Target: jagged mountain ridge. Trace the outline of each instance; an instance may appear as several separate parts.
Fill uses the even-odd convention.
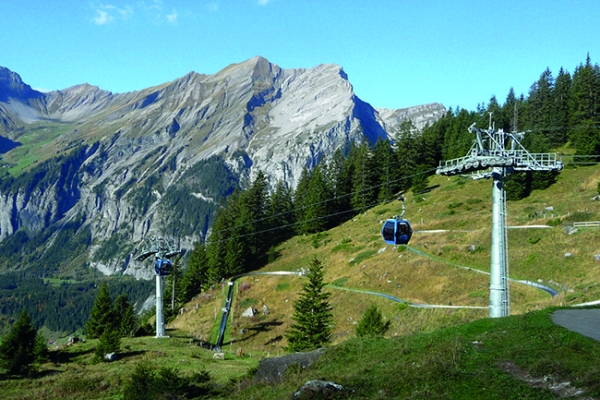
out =
[[[39,164],[60,155],[60,168],[46,174],[44,184],[28,181],[27,173],[22,173],[12,184],[3,184],[0,190],[0,244],[23,230],[31,237],[55,226],[58,232],[68,222],[77,221],[75,232],[89,231],[89,251],[85,254],[88,264],[107,274],[123,272],[140,276],[152,276],[148,268],[132,260],[135,244],[148,234],[175,237],[182,248],[189,248],[206,233],[219,198],[226,195],[238,180],[248,181],[259,168],[274,182],[282,178],[294,188],[304,166],[314,166],[321,157],[328,156],[347,141],[374,140],[393,135],[396,127],[404,118],[410,118],[420,127],[433,122],[446,111],[441,104],[432,104],[401,110],[376,109],[356,96],[341,66],[326,64],[307,69],[283,69],[260,56],[238,64],[233,64],[213,75],[190,73],[174,81],[135,92],[115,94],[87,84],[47,93],[37,92],[24,83],[17,74],[5,68],[0,68],[0,131],[9,145],[2,146],[7,166],[15,165],[19,141],[38,133],[36,140],[48,143],[30,149]],[[178,229],[184,215],[195,220],[190,226]],[[186,207],[172,193],[187,196]],[[65,150],[87,146],[75,154]],[[39,134],[40,127],[55,134]],[[209,169],[218,176],[203,176]],[[198,215],[191,215],[190,206],[198,210]],[[53,244],[47,239],[46,250]],[[176,208],[181,215],[171,215]]]

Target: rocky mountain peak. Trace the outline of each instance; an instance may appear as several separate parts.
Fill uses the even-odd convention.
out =
[[[6,102],[10,98],[20,99],[25,101],[27,100],[41,97],[43,94],[34,90],[28,85],[24,83],[18,74],[4,67],[0,67],[0,102]]]
[[[312,167],[348,142],[394,137],[395,127],[404,119],[413,119],[419,128],[436,120],[446,111],[440,103],[399,110],[376,109],[355,95],[350,79],[338,64],[323,64],[310,68],[284,69],[260,56],[237,64],[233,64],[214,74],[189,73],[173,81],[134,92],[115,94],[87,83],[44,94],[33,91],[8,69],[0,69],[0,91],[11,94],[10,102],[0,99],[0,130],[24,134],[44,123],[48,131],[61,131],[48,144],[41,135],[39,147],[31,146],[30,153],[41,163],[55,152],[43,152],[44,146],[60,149],[63,161],[71,164],[54,170],[57,175],[44,178],[44,186],[28,185],[35,193],[6,185],[0,193],[0,243],[19,231],[40,232],[76,219],[90,234],[87,262],[107,274],[126,272],[140,277],[152,275],[131,257],[131,243],[137,243],[148,235],[172,235],[182,248],[189,248],[206,234],[220,200],[232,191],[234,186],[247,184],[261,170],[273,185],[280,180],[295,189],[303,167]],[[68,156],[76,146],[84,146],[75,157]],[[26,100],[32,93],[40,94],[35,101]],[[5,159],[10,159],[10,147],[6,146]],[[68,180],[59,171],[69,171]]]

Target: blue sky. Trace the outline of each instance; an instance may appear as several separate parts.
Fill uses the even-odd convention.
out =
[[[561,66],[571,72],[590,55],[593,63],[600,63],[600,0],[504,0],[500,1],[432,0],[120,0],[89,1],[70,0],[0,0],[0,65],[16,71],[31,87],[48,90],[62,89],[85,82],[116,93],[138,90],[174,80],[191,71],[212,74],[229,65],[260,55],[283,68],[308,68],[324,63],[335,63],[343,67],[358,96],[375,107],[400,108],[433,102],[474,110],[479,103],[487,103],[493,94],[503,103],[510,88],[525,95],[544,70],[549,67],[555,78]]]

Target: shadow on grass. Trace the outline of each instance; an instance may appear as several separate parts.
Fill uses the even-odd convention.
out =
[[[148,352],[145,350],[137,350],[135,351],[122,352],[118,353],[118,357],[119,359],[123,359],[131,357],[139,356],[144,354]]]
[[[268,332],[273,329],[273,327],[277,326],[281,326],[284,322],[277,320],[262,322],[252,327],[248,328],[249,331],[253,331],[250,334],[240,339],[233,339],[225,344],[230,344],[243,342],[248,340],[258,335],[259,334]]]
[[[49,357],[50,361],[56,364],[70,363],[75,359],[86,355],[94,352],[94,348],[89,349],[81,351],[65,351],[63,350],[51,351]]]

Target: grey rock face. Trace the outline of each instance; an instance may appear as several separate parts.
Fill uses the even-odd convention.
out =
[[[32,123],[59,124],[62,134],[49,138],[47,146],[56,150],[63,163],[26,183],[8,185],[0,190],[0,243],[22,229],[32,232],[40,232],[52,226],[58,229],[70,222],[79,221],[80,229],[90,229],[91,242],[87,256],[89,264],[106,274],[124,273],[148,279],[154,275],[149,266],[133,261],[137,244],[148,234],[173,237],[181,249],[190,248],[207,233],[209,217],[228,189],[214,189],[214,181],[207,185],[203,170],[219,170],[219,177],[248,182],[262,169],[273,184],[281,179],[295,188],[303,167],[316,165],[321,158],[330,156],[347,141],[376,140],[381,137],[394,138],[397,127],[403,119],[410,117],[419,128],[443,116],[445,109],[441,104],[431,104],[400,110],[377,109],[356,97],[348,78],[339,65],[326,64],[307,69],[283,69],[260,56],[241,63],[232,65],[213,75],[206,75],[193,72],[171,82],[136,92],[116,94],[86,84],[48,93],[34,91],[13,72],[0,68],[0,130],[11,143],[17,143],[22,134],[33,127]],[[192,227],[183,233],[176,226],[187,222],[190,217],[173,214],[173,193],[186,197],[192,208],[202,214]],[[112,240],[121,244],[116,254],[106,254],[107,243]],[[79,146],[87,146],[74,157],[72,151]]]

